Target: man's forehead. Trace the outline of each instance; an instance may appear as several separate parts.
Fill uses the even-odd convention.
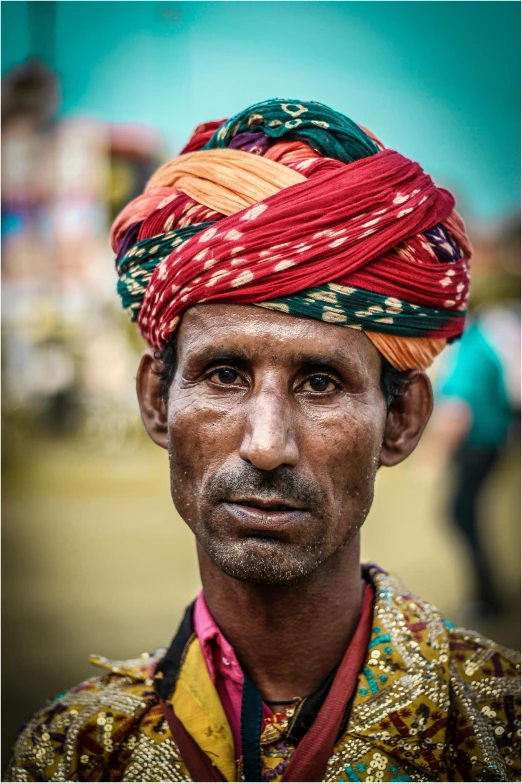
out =
[[[290,358],[294,361],[308,361],[329,358],[335,361],[347,361],[356,357],[362,361],[380,364],[381,359],[376,349],[364,333],[358,330],[321,322],[314,319],[295,316],[252,305],[220,304],[202,304],[192,308],[185,313],[178,331],[178,347],[180,352],[209,354],[215,351],[242,351],[251,354],[268,351],[271,356],[276,354]]]

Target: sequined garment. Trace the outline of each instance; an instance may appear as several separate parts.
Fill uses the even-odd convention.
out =
[[[434,607],[418,599],[376,566],[366,568],[376,592],[372,636],[348,721],[328,763],[326,781],[520,781],[520,656],[473,632],[452,627]],[[182,781],[191,780],[163,716],[151,675],[166,652],[161,650],[133,661],[113,662],[99,657],[92,660],[108,672],[88,680],[50,703],[34,716],[22,732],[14,748],[5,781]],[[172,700],[179,719],[228,780],[242,780],[241,763],[236,764],[231,731],[210,678],[200,666],[204,659],[196,636],[192,635],[182,661]],[[263,779],[279,782],[295,748],[289,738],[294,713],[275,715],[273,723],[266,726],[261,738]]]

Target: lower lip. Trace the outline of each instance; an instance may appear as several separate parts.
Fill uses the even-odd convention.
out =
[[[285,511],[275,511],[268,509],[257,508],[236,503],[224,503],[225,509],[246,527],[266,532],[279,530],[285,528],[302,521],[308,515],[307,511],[298,509]]]

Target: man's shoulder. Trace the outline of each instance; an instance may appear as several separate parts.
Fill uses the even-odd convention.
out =
[[[463,628],[451,627],[448,633],[450,656],[450,682],[453,699],[464,708],[472,702],[480,714],[481,718],[490,728],[499,744],[503,745],[506,739],[512,744],[520,741],[520,728],[521,662],[520,653],[500,645],[476,632]]]
[[[494,680],[507,679],[516,681],[520,679],[521,657],[520,653],[497,643],[477,632],[447,624],[453,673],[459,676],[462,680],[471,685],[481,679]]]
[[[503,780],[520,780],[521,693],[520,674],[520,654],[498,644],[476,632],[461,628],[451,627],[448,632],[450,659],[450,690],[451,706],[449,714],[448,733],[449,742],[448,755],[456,769],[466,769],[478,764],[497,772],[502,769]],[[480,777],[471,777],[468,779],[491,779]]]
[[[448,664],[450,676],[459,679],[475,688],[477,693],[487,687],[472,684],[481,680],[502,681],[513,681],[508,687],[515,691],[521,674],[521,657],[519,652],[503,646],[475,631],[455,626],[452,622],[448,621],[437,608],[408,590],[402,583],[375,564],[368,564],[366,568],[376,590],[376,609],[383,613],[386,608],[392,625],[398,622],[413,648],[418,643],[419,648],[430,657],[436,657]]]
[[[349,744],[354,764],[361,766],[372,762],[375,747],[398,767],[404,761],[406,769],[412,765],[432,780],[519,780],[520,710],[520,655],[473,631],[454,627],[432,604],[417,597],[400,582],[375,565],[365,567],[375,589],[374,624],[366,662],[355,697],[345,742],[341,749],[345,769]],[[363,740],[367,743],[357,755],[353,739]]]
[[[146,654],[134,659],[116,661],[99,656],[91,656],[90,662],[105,671],[99,675],[92,677],[49,701],[39,709],[22,729],[13,748],[4,779],[10,781],[84,779],[87,772],[91,780],[103,780],[104,765],[116,749],[132,739],[132,732],[145,713],[158,705],[158,699],[154,690],[153,672],[159,660],[163,657],[165,650],[161,649],[150,655]]]

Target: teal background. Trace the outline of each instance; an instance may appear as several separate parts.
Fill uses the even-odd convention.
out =
[[[2,72],[31,54],[40,55],[57,68],[62,77],[64,114],[85,114],[108,121],[142,122],[160,130],[168,153],[175,154],[198,122],[226,117],[259,100],[274,96],[323,101],[373,130],[386,144],[419,161],[437,181],[455,191],[462,213],[476,221],[494,221],[518,209],[520,198],[520,6],[519,2],[20,2],[2,2]]]

